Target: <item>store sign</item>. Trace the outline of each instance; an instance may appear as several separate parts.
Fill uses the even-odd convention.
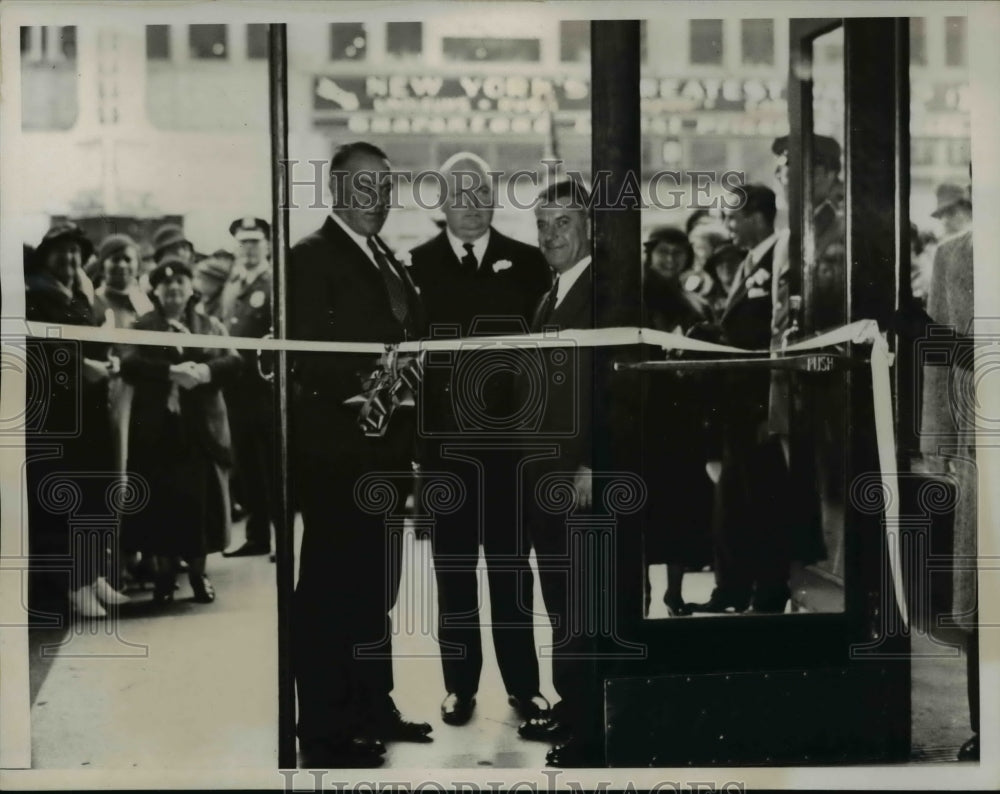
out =
[[[315,75],[313,79],[313,105],[315,122],[345,127],[355,134],[492,135],[547,135],[553,122],[561,132],[589,135],[590,88],[589,77],[505,75],[453,76],[416,73],[383,75]],[[642,78],[639,84],[643,134],[656,135],[774,136],[787,133],[787,96],[784,80],[755,78],[671,77]],[[916,83],[912,87],[913,117],[920,127],[933,127],[932,119],[968,113],[968,85]],[[836,125],[843,117],[842,85],[836,84],[826,103]]]

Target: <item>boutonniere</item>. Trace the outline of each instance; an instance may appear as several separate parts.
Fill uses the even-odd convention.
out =
[[[492,266],[493,273],[497,273],[508,269],[512,267],[512,262],[509,260],[502,260],[495,262]]]
[[[748,288],[761,287],[771,279],[771,272],[762,268],[756,271],[748,277],[745,283]]]
[[[409,268],[412,264],[412,259],[409,251],[402,251],[394,253],[395,260],[404,267]]]

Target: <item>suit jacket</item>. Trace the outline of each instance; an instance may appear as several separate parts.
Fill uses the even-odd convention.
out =
[[[289,274],[289,322],[291,338],[302,340],[397,343],[421,335],[424,325],[420,299],[405,269],[396,262],[393,266],[405,286],[411,310],[407,329],[402,326],[393,313],[384,280],[374,263],[332,218],[328,218],[321,228],[298,242],[290,251]],[[296,353],[291,361],[295,409],[292,418],[292,438],[297,452],[338,463],[356,465],[359,454],[374,446],[393,446],[396,456],[412,455],[412,424],[395,415],[384,440],[367,439],[357,424],[358,408],[345,406],[344,401],[362,391],[363,380],[377,364],[378,357],[346,353]]]
[[[432,334],[434,326],[458,325],[462,336],[469,336],[475,319],[490,317],[516,318],[523,321],[524,328],[517,328],[517,323],[486,324],[480,319],[481,333],[506,333],[522,331],[527,328],[539,299],[552,283],[550,271],[538,248],[515,240],[491,229],[488,244],[478,270],[470,274],[463,269],[444,231],[411,251],[410,273],[421,294]],[[503,269],[494,269],[495,264],[507,262],[511,265]]]
[[[517,241],[491,229],[488,243],[478,270],[472,273],[462,266],[451,245],[445,231],[413,249],[409,271],[420,293],[425,309],[431,336],[444,327],[456,328],[459,336],[526,333],[536,305],[551,283],[550,269],[537,248]],[[464,430],[475,430],[475,411],[456,420],[456,401],[472,399],[492,417],[511,416],[515,387],[513,378],[501,372],[481,382],[482,393],[474,395],[452,395],[452,373],[464,365],[481,366],[482,362],[456,360],[453,367],[427,367],[422,391],[424,427],[430,434],[461,435]],[[499,353],[509,357],[510,350]],[[497,268],[499,262],[507,266]]]
[[[184,334],[173,333],[179,347],[138,345],[124,351],[122,361],[122,377],[134,387],[131,401],[128,440],[130,450],[138,445],[154,450],[168,432],[167,407],[172,385],[169,379],[170,365],[189,360],[207,364],[212,373],[210,383],[179,391],[181,412],[195,428],[195,433],[208,454],[218,463],[229,465],[233,459],[227,407],[221,389],[238,378],[242,364],[239,355],[232,349],[183,347]],[[192,302],[187,310],[185,324],[193,334],[211,334],[225,336],[225,330],[219,321],[196,311]],[[158,308],[138,318],[133,327],[137,330],[170,331],[170,326]]]
[[[772,246],[749,273],[742,274],[741,281],[730,296],[720,321],[724,343],[745,349],[766,350],[770,345],[773,304],[772,287],[775,247]],[[725,400],[721,413],[731,422],[754,424],[767,417],[770,386],[770,373],[764,369],[759,371],[734,373],[729,377],[728,394],[741,394],[740,401]]]
[[[568,364],[562,365],[545,348],[541,352],[541,360],[546,379],[542,390],[543,402],[537,434],[543,441],[551,439],[558,442],[560,449],[558,461],[542,464],[545,468],[575,471],[581,464],[592,468],[592,438],[594,371],[592,350],[584,347],[569,348]],[[560,331],[574,329],[590,329],[594,327],[593,266],[591,262],[547,319],[544,315],[549,295],[544,296],[534,311],[531,327],[532,333],[551,328]],[[532,437],[527,440],[533,442],[539,439]]]

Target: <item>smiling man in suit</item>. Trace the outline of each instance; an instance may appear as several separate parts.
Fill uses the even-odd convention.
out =
[[[383,516],[366,513],[356,501],[355,486],[366,473],[379,472],[397,486],[397,503],[403,504],[412,467],[414,435],[412,415],[397,410],[383,436],[367,436],[358,425],[358,408],[344,403],[362,389],[360,373],[372,371],[376,362],[369,356],[334,353],[304,353],[293,356],[293,409],[291,421],[293,473],[304,523],[299,576],[293,603],[293,662],[298,694],[298,733],[304,766],[370,767],[382,764],[383,741],[430,741],[430,724],[405,721],[389,695],[393,688],[389,610],[394,606],[401,572],[397,538],[391,538]],[[289,275],[289,319],[292,338],[305,340],[397,343],[423,334],[420,299],[404,268],[394,258],[378,234],[387,219],[391,198],[390,168],[386,155],[374,145],[361,142],[340,146],[331,159],[330,185],[334,208],[322,227],[291,248]]]
[[[740,395],[738,400],[723,400],[719,409],[719,433],[721,437],[721,460],[709,462],[709,475],[718,483],[720,514],[715,522],[714,548],[716,585],[708,602],[693,606],[696,612],[742,612],[752,605],[754,612],[783,612],[790,595],[788,585],[790,560],[788,511],[782,503],[787,497],[787,469],[779,438],[768,433],[770,376],[767,370],[729,374],[724,393]],[[776,199],[773,191],[762,185],[750,184],[737,188],[739,207],[726,210],[726,225],[735,244],[748,252],[735,275],[720,323],[723,343],[750,350],[767,349],[771,340],[772,284],[779,235],[775,231]]]
[[[515,448],[507,443],[518,413],[510,364],[519,354],[510,349],[456,356],[451,367],[428,366],[422,392],[421,465],[427,471],[448,471],[463,479],[466,503],[454,513],[437,517],[432,539],[439,607],[438,630],[446,692],[440,711],[446,724],[462,725],[472,717],[482,666],[477,567],[481,544],[487,565],[494,649],[510,703],[524,720],[548,710],[549,704],[539,693],[538,662],[534,644],[532,606],[533,578],[528,561],[530,543],[515,508]],[[494,200],[488,165],[478,156],[464,152],[447,159],[440,170],[446,189],[443,204],[446,225],[438,235],[411,250],[411,275],[420,290],[432,336],[466,337],[487,334],[517,334],[527,331],[533,309],[550,284],[549,270],[538,249],[501,234],[492,227]]]
[[[525,464],[523,494],[525,516],[536,555],[542,592],[553,630],[552,663],[553,684],[560,699],[548,713],[527,720],[517,729],[522,738],[554,742],[545,760],[552,766],[603,766],[600,713],[603,702],[595,667],[596,646],[586,629],[595,622],[596,595],[578,590],[597,580],[596,572],[585,567],[583,552],[589,540],[578,535],[587,530],[569,526],[565,509],[549,509],[542,491],[550,476],[571,482],[574,514],[587,514],[593,507],[592,441],[591,426],[593,382],[593,358],[587,348],[567,348],[563,357],[543,353],[547,388],[538,428],[527,440],[526,447],[552,446],[548,457],[535,456]],[[534,332],[594,328],[591,202],[586,189],[579,182],[566,180],[552,185],[540,195],[535,211],[540,248],[555,277],[555,283],[536,308],[530,329]]]

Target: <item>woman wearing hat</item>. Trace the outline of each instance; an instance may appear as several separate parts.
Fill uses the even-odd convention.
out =
[[[700,567],[711,559],[708,529],[711,514],[712,486],[704,471],[704,447],[701,385],[699,381],[672,373],[658,373],[647,378],[648,429],[650,442],[645,449],[650,498],[645,541],[646,565],[667,563],[667,588],[663,600],[671,616],[688,615],[691,610],[682,598],[681,585],[686,567]],[[649,324],[655,329],[683,334],[696,324],[711,321],[711,311],[706,301],[698,295],[682,288],[681,277],[691,261],[691,246],[683,230],[662,226],[653,231],[646,243],[644,300]],[[647,566],[646,587],[647,609],[650,596],[650,586]]]
[[[167,255],[150,274],[155,309],[137,320],[134,329],[178,334],[178,346],[136,346],[123,357],[122,374],[134,387],[128,441],[128,469],[143,477],[149,483],[150,503],[126,522],[126,538],[131,547],[155,554],[157,573],[154,601],[163,604],[173,599],[177,557],[186,559],[195,602],[212,602],[216,594],[205,572],[206,555],[223,550],[228,543],[229,515],[227,471],[231,464],[229,425],[221,388],[238,376],[242,361],[232,349],[187,347],[183,343],[183,334],[226,335],[223,326],[215,319],[197,311],[190,266],[180,258]]]
[[[85,617],[104,617],[106,604],[118,605],[125,600],[104,577],[107,559],[86,562],[87,556],[76,551],[91,548],[92,538],[79,537],[79,529],[52,489],[61,486],[77,495],[80,505],[104,504],[104,491],[108,483],[85,472],[108,472],[112,464],[111,442],[107,408],[107,386],[113,367],[105,345],[48,339],[27,341],[28,369],[40,376],[30,380],[25,409],[27,418],[29,534],[33,556],[52,554],[73,559],[68,603],[75,614]],[[35,322],[87,326],[94,325],[93,309],[82,267],[94,248],[80,228],[73,223],[61,223],[48,231],[25,269],[26,320]],[[55,442],[59,455],[52,455]],[[111,551],[101,547],[101,555]]]

